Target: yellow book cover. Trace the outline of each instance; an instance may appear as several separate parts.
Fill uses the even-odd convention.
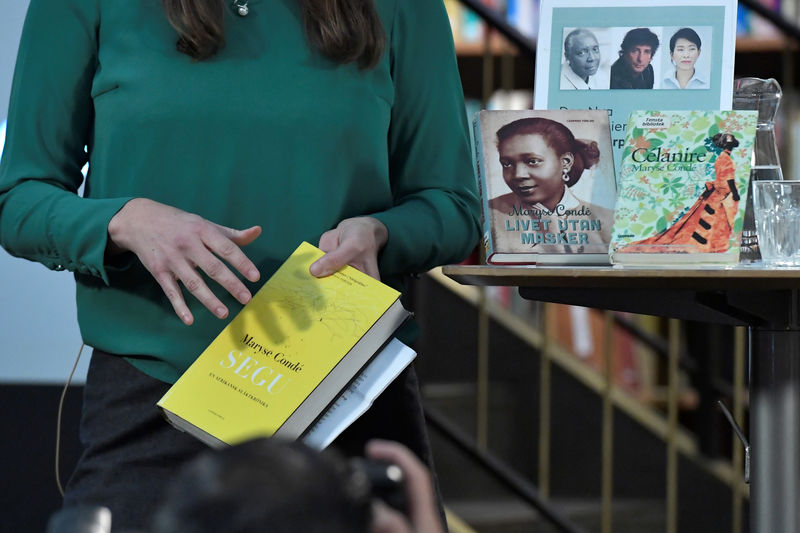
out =
[[[409,315],[400,302],[398,292],[349,265],[329,277],[316,278],[309,273],[309,266],[324,254],[320,249],[303,242],[158,402],[169,422],[213,446],[224,446],[259,436],[277,436],[293,439],[299,437],[332,402]]]

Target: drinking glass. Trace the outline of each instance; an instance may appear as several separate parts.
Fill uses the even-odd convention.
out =
[[[800,180],[755,180],[753,184],[753,203],[758,242],[762,260],[765,264],[777,266],[800,266]]]

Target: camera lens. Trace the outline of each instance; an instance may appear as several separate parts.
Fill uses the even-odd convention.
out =
[[[406,513],[407,509],[407,504],[404,485],[405,477],[401,468],[393,463],[358,458],[353,460],[356,467],[362,471],[370,482],[372,496],[381,500],[391,507],[401,512]]]

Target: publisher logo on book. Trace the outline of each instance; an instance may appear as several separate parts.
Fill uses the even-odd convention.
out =
[[[669,117],[665,116],[641,116],[637,118],[635,126],[638,128],[647,129],[666,129],[671,126]]]

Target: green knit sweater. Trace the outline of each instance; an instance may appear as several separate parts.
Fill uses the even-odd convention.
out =
[[[173,382],[225,325],[186,293],[196,323],[187,327],[176,316],[159,286],[134,256],[112,265],[105,259],[108,220],[132,197],[145,197],[192,212],[223,225],[241,229],[260,223],[264,234],[244,249],[266,280],[302,239],[317,244],[320,235],[344,218],[367,214],[383,221],[390,234],[379,261],[383,280],[400,289],[401,276],[462,259],[478,243],[478,208],[462,94],[447,17],[440,0],[375,0],[388,37],[387,51],[376,68],[365,71],[332,62],[307,46],[297,2],[290,0],[251,1],[247,18],[226,12],[226,46],[214,57],[201,63],[175,51],[176,32],[168,25],[159,0],[31,0],[14,75],[5,149],[0,164],[0,243],[12,254],[76,273],[79,322],[83,338],[91,346],[127,357],[135,366],[157,379]],[[208,283],[234,315],[242,306],[216,284]],[[83,180],[81,169],[88,160],[89,168],[82,197],[77,192]]]

